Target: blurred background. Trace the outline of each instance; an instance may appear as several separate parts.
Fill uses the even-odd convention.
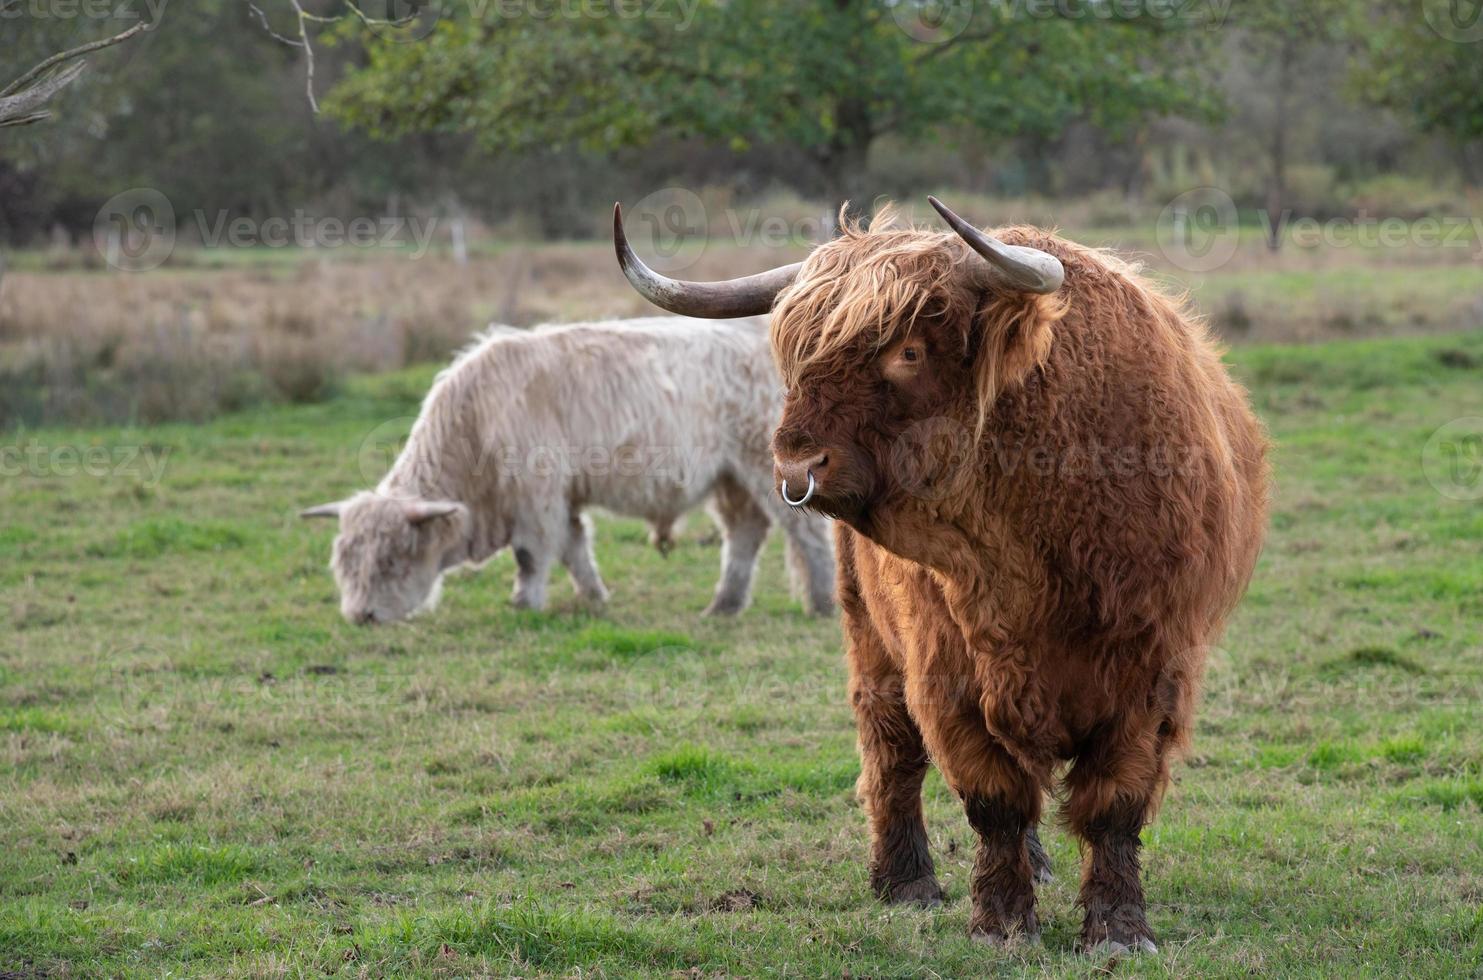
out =
[[[646,312],[618,275],[607,243],[612,201],[624,200],[641,246],[662,270],[698,279],[737,274],[792,260],[831,230],[841,201],[863,216],[890,198],[921,222],[928,192],[984,225],[1026,221],[1057,226],[1078,241],[1120,247],[1193,296],[1228,340],[1284,341],[1463,329],[1483,322],[1479,182],[1483,175],[1483,7],[1474,1],[1034,0],[765,2],[761,0],[304,0],[0,0],[6,46],[0,87],[49,56],[147,24],[151,27],[86,57],[87,69],[48,101],[49,118],[0,129],[0,427],[205,418],[253,404],[329,398],[348,374],[440,360],[491,319],[512,324]]]

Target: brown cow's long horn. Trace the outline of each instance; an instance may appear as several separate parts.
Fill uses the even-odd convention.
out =
[[[614,244],[620,268],[637,292],[656,305],[670,312],[686,316],[720,319],[768,314],[777,295],[795,279],[802,263],[796,263],[753,275],[730,280],[705,283],[680,281],[658,274],[642,262],[630,247],[624,231],[620,204],[614,204]]]
[[[986,260],[984,272],[989,284],[1002,288],[1041,294],[1054,293],[1063,284],[1064,272],[1062,264],[1056,257],[1038,249],[1006,244],[982,232],[952,211],[934,197],[929,196],[928,201],[959,236],[978,254]]]

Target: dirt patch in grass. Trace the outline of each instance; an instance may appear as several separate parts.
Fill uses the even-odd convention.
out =
[[[1390,648],[1377,646],[1363,646],[1353,650],[1345,656],[1328,661],[1321,666],[1320,670],[1325,676],[1336,677],[1355,671],[1378,668],[1391,668],[1408,674],[1419,675],[1426,672],[1422,665]]]

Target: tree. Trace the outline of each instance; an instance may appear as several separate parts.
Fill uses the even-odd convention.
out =
[[[1234,26],[1241,31],[1241,42],[1269,88],[1272,105],[1266,119],[1265,154],[1268,160],[1266,200],[1268,248],[1276,252],[1282,245],[1287,193],[1287,170],[1290,148],[1290,136],[1294,126],[1295,106],[1307,81],[1303,72],[1319,47],[1343,42],[1348,36],[1348,21],[1356,5],[1354,0],[1314,0],[1296,5],[1285,0],[1251,0],[1236,9]]]
[[[687,19],[683,5],[614,2],[543,6],[551,17],[534,17],[535,4],[513,12],[499,0],[492,0],[465,16],[444,19],[418,44],[368,36],[366,60],[329,93],[325,109],[348,123],[383,137],[426,131],[473,132],[487,149],[512,152],[568,144],[601,151],[648,144],[657,137],[700,137],[733,145],[792,144],[806,149],[832,200],[855,196],[871,143],[887,134],[926,139],[970,132],[994,137],[1051,137],[1077,118],[1116,128],[1154,114],[1208,111],[1212,101],[1193,73],[1206,32],[1184,31],[1191,23],[1148,15],[1119,21],[1101,0],[1050,5],[925,3],[921,0],[797,0],[698,0]]]
[[[1421,0],[1409,3],[1377,5],[1362,37],[1362,61],[1357,77],[1361,91],[1373,104],[1400,112],[1413,120],[1420,129],[1445,137],[1456,150],[1462,172],[1470,184],[1483,183],[1483,172],[1467,153],[1470,146],[1483,139],[1483,6],[1473,0]]]

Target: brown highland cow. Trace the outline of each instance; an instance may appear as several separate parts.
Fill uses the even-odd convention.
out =
[[[1187,745],[1205,654],[1246,586],[1262,542],[1267,502],[1266,437],[1203,327],[1122,261],[1030,227],[982,233],[933,200],[953,231],[846,229],[797,265],[723,283],[684,283],[659,277],[635,258],[615,221],[620,263],[640,293],[675,313],[717,317],[772,313],[772,349],[789,390],[774,441],[776,477],[785,500],[838,518],[839,587],[863,771],[858,786],[872,831],[871,883],[884,901],[935,904],[941,900],[923,822],[920,787],[930,759],[959,796],[980,842],[971,883],[971,934],[994,944],[1038,935],[1033,884],[1043,857],[1034,834],[1045,795],[1060,778],[1066,825],[1082,842],[1083,947],[1153,951],[1140,876],[1140,833],[1161,800],[1172,756]]]

